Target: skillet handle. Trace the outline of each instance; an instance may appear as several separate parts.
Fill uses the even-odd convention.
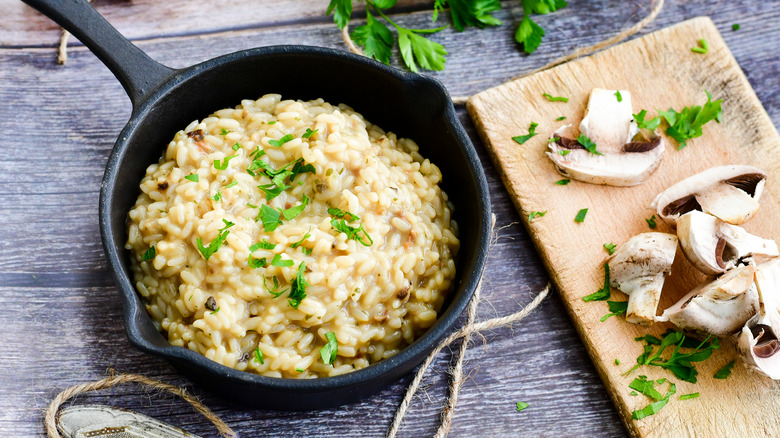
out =
[[[125,38],[112,26],[85,0],[22,0],[54,21],[75,36],[103,62],[120,82],[129,96],[134,108],[154,89],[160,85],[176,71],[157,62]]]

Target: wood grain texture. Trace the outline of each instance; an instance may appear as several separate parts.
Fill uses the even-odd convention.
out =
[[[546,209],[546,216],[525,223],[605,384],[632,434],[643,437],[714,436],[724,430],[735,436],[780,435],[780,426],[774,418],[755,418],[754,411],[780,412],[780,385],[739,365],[727,381],[713,379],[713,374],[737,355],[732,341],[724,340],[722,348],[697,367],[700,374],[698,384],[678,383],[678,394],[701,392],[701,398],[682,403],[676,397],[654,417],[631,421],[631,412],[649,404],[645,397],[631,397],[628,385],[640,373],[652,378],[673,377],[671,373],[653,367],[627,374],[644,348],[633,339],[648,332],[659,337],[672,324],[657,324],[649,328],[629,324],[619,317],[600,323],[600,317],[609,312],[604,303],[585,303],[581,298],[603,287],[603,264],[608,256],[601,244],[612,242],[621,243],[649,229],[645,219],[656,213],[648,208],[656,194],[680,180],[714,166],[728,164],[749,164],[765,170],[769,176],[760,212],[745,228],[766,238],[780,239],[780,232],[775,225],[780,209],[780,137],[710,18],[697,18],[612,48],[592,56],[479,93],[469,101],[468,108],[522,216]],[[633,110],[689,106],[705,102],[704,89],[723,100],[723,122],[707,124],[703,137],[688,141],[688,146],[677,152],[675,142],[667,137],[666,152],[660,167],[642,184],[632,187],[612,187],[575,182],[563,187],[553,183],[562,177],[546,154],[548,138],[557,127],[570,123],[578,127],[592,88],[628,89],[633,97]],[[705,279],[678,250],[671,276],[666,279],[660,309],[668,307]],[[519,146],[510,137],[527,132],[531,121],[539,121],[539,135]],[[689,51],[701,37],[710,44],[706,56]],[[570,97],[568,103],[548,102],[541,93]],[[584,224],[573,220],[580,208],[590,208]],[[661,220],[656,231],[673,232]],[[568,117],[563,123],[553,121],[562,114]]]
[[[129,100],[106,67],[74,40],[67,66],[56,66],[56,29],[36,28],[26,21],[47,22],[28,15],[23,20],[4,20],[0,34],[28,32],[17,46],[0,38],[0,199],[0,346],[0,435],[11,437],[42,436],[42,409],[64,387],[104,377],[106,368],[139,373],[189,388],[243,436],[297,437],[344,436],[382,437],[410,379],[409,375],[362,402],[334,409],[303,413],[252,410],[231,403],[192,385],[164,361],[138,352],[125,339],[120,302],[103,255],[97,220],[98,191],[108,152],[131,112]],[[521,324],[487,333],[485,347],[478,336],[467,354],[466,375],[450,436],[594,437],[625,437],[627,433],[557,294],[553,294]],[[108,18],[156,59],[178,68],[232,51],[270,44],[307,44],[345,49],[335,25],[306,9],[315,4],[323,12],[328,1],[281,0],[243,4],[206,0],[197,3],[209,19],[190,19],[204,15],[187,0],[168,0],[158,5],[139,0],[114,2],[95,0],[99,10],[121,9]],[[505,1],[498,15],[505,26],[459,33],[450,28],[433,37],[449,49],[447,69],[430,74],[443,82],[454,96],[471,94],[499,84],[520,73],[531,70],[580,45],[591,44],[615,33],[647,13],[648,1],[627,3],[619,0],[570,0],[567,8],[536,20],[549,31],[541,48],[530,57],[518,51],[511,37],[521,9],[519,1]],[[774,52],[780,43],[780,9],[776,1],[667,0],[665,10],[646,32],[701,14],[711,15],[776,125],[780,124],[780,62]],[[524,306],[547,281],[547,273],[464,108],[458,114],[477,148],[487,174],[501,236],[490,252],[479,318],[506,315]],[[138,410],[207,437],[216,435],[211,425],[179,400],[153,395],[131,386],[79,398],[78,403],[104,403]],[[435,362],[401,429],[401,437],[430,437],[436,430],[450,356],[447,350]],[[430,28],[430,11],[410,6],[391,16],[407,27]],[[0,0],[0,7],[8,15],[22,6],[17,0]],[[175,17],[150,12],[164,7],[178,12]],[[531,407],[519,414],[514,407],[517,401],[529,402]],[[310,19],[279,21],[279,14]],[[735,21],[743,25],[739,32],[727,31]],[[408,5],[431,5],[432,1],[410,1]],[[261,13],[270,4],[277,15]]]

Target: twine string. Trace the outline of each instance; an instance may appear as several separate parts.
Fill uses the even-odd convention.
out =
[[[57,414],[62,405],[68,400],[80,394],[108,388],[125,383],[135,383],[171,393],[181,398],[188,403],[198,412],[214,424],[222,438],[238,438],[238,434],[234,431],[221,419],[192,395],[182,388],[140,375],[134,374],[127,374],[113,375],[113,370],[110,376],[101,380],[70,387],[59,393],[49,405],[45,413],[44,423],[49,438],[62,438],[57,428],[58,418]]]

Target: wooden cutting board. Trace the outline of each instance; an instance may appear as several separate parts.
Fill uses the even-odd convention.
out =
[[[714,380],[714,373],[737,356],[733,340],[726,339],[710,359],[695,366],[699,372],[697,384],[679,381],[672,373],[656,367],[645,367],[624,376],[642,352],[642,345],[633,338],[649,333],[658,336],[672,326],[660,323],[648,328],[628,324],[622,317],[599,321],[608,311],[605,302],[584,302],[581,298],[601,288],[604,280],[603,264],[608,256],[602,245],[609,242],[620,244],[637,234],[650,231],[646,220],[655,212],[648,208],[655,195],[679,180],[716,165],[748,163],[766,171],[769,177],[757,216],[744,226],[750,232],[780,241],[780,235],[780,137],[711,19],[701,16],[579,60],[484,91],[470,98],[467,107],[563,300],[590,355],[631,435],[641,437],[753,437],[780,436],[780,385],[747,369],[740,360],[728,380]],[[656,116],[656,109],[681,108],[706,102],[705,89],[717,99],[723,98],[723,122],[706,124],[703,136],[690,141],[680,152],[669,138],[661,167],[642,184],[634,187],[615,187],[592,185],[574,181],[565,186],[553,184],[562,178],[544,153],[550,133],[564,124],[579,126],[591,88],[628,89],[632,95],[634,113],[647,108],[649,116]],[[644,395],[631,396],[628,384],[640,374],[654,379],[669,378],[677,384],[677,393],[659,413],[641,420],[631,420],[631,413],[651,403]],[[694,270],[678,249],[672,273],[664,287],[659,312],[676,301],[706,277]],[[538,135],[520,146],[510,138],[527,133],[531,122],[539,123]],[[691,51],[701,38],[709,42],[709,53],[700,55]],[[569,97],[568,103],[549,102],[541,94]],[[581,208],[589,208],[584,224],[573,221]],[[530,211],[547,211],[546,215],[527,222]],[[681,401],[679,395],[700,392],[700,398]],[[656,231],[673,232],[659,219]],[[625,300],[625,295],[613,289],[612,300]],[[564,115],[566,121],[554,121]],[[560,412],[568,416],[578,413]]]

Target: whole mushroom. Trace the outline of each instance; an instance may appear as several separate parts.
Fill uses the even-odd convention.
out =
[[[780,255],[776,242],[753,235],[749,233],[741,227],[729,224],[720,220],[713,216],[694,210],[683,215],[677,219],[677,234],[684,253],[690,262],[703,273],[713,275],[722,273],[737,266],[741,263],[745,263],[747,258],[755,254],[774,256]]]
[[[626,321],[637,324],[649,325],[654,322],[661,293],[666,276],[671,273],[671,267],[674,260],[678,240],[676,236],[671,234],[655,232],[650,232],[634,236],[618,248],[608,263],[610,268],[610,285],[629,295],[626,314]]]
[[[630,92],[626,90],[610,90],[595,88],[591,92],[586,113],[579,127],[580,133],[595,143],[597,153],[587,150],[575,137],[571,132],[571,125],[566,125],[558,130],[552,135],[547,154],[561,174],[567,177],[588,183],[618,186],[630,186],[639,184],[647,178],[659,165],[665,149],[662,137],[653,132],[649,141],[634,141],[639,131],[633,117]]]
[[[774,259],[758,266],[755,276],[755,283],[757,287],[760,303],[759,312],[747,321],[738,337],[738,347],[746,362],[758,371],[775,380],[780,380],[780,341],[777,336],[780,331],[780,259]]]
[[[741,165],[728,165],[714,167],[682,180],[660,193],[650,206],[657,211],[657,215],[672,227],[676,227],[676,220],[683,215],[694,210],[710,214],[730,224],[739,225],[749,220],[759,208],[759,201],[765,184],[766,173],[756,167]]]

